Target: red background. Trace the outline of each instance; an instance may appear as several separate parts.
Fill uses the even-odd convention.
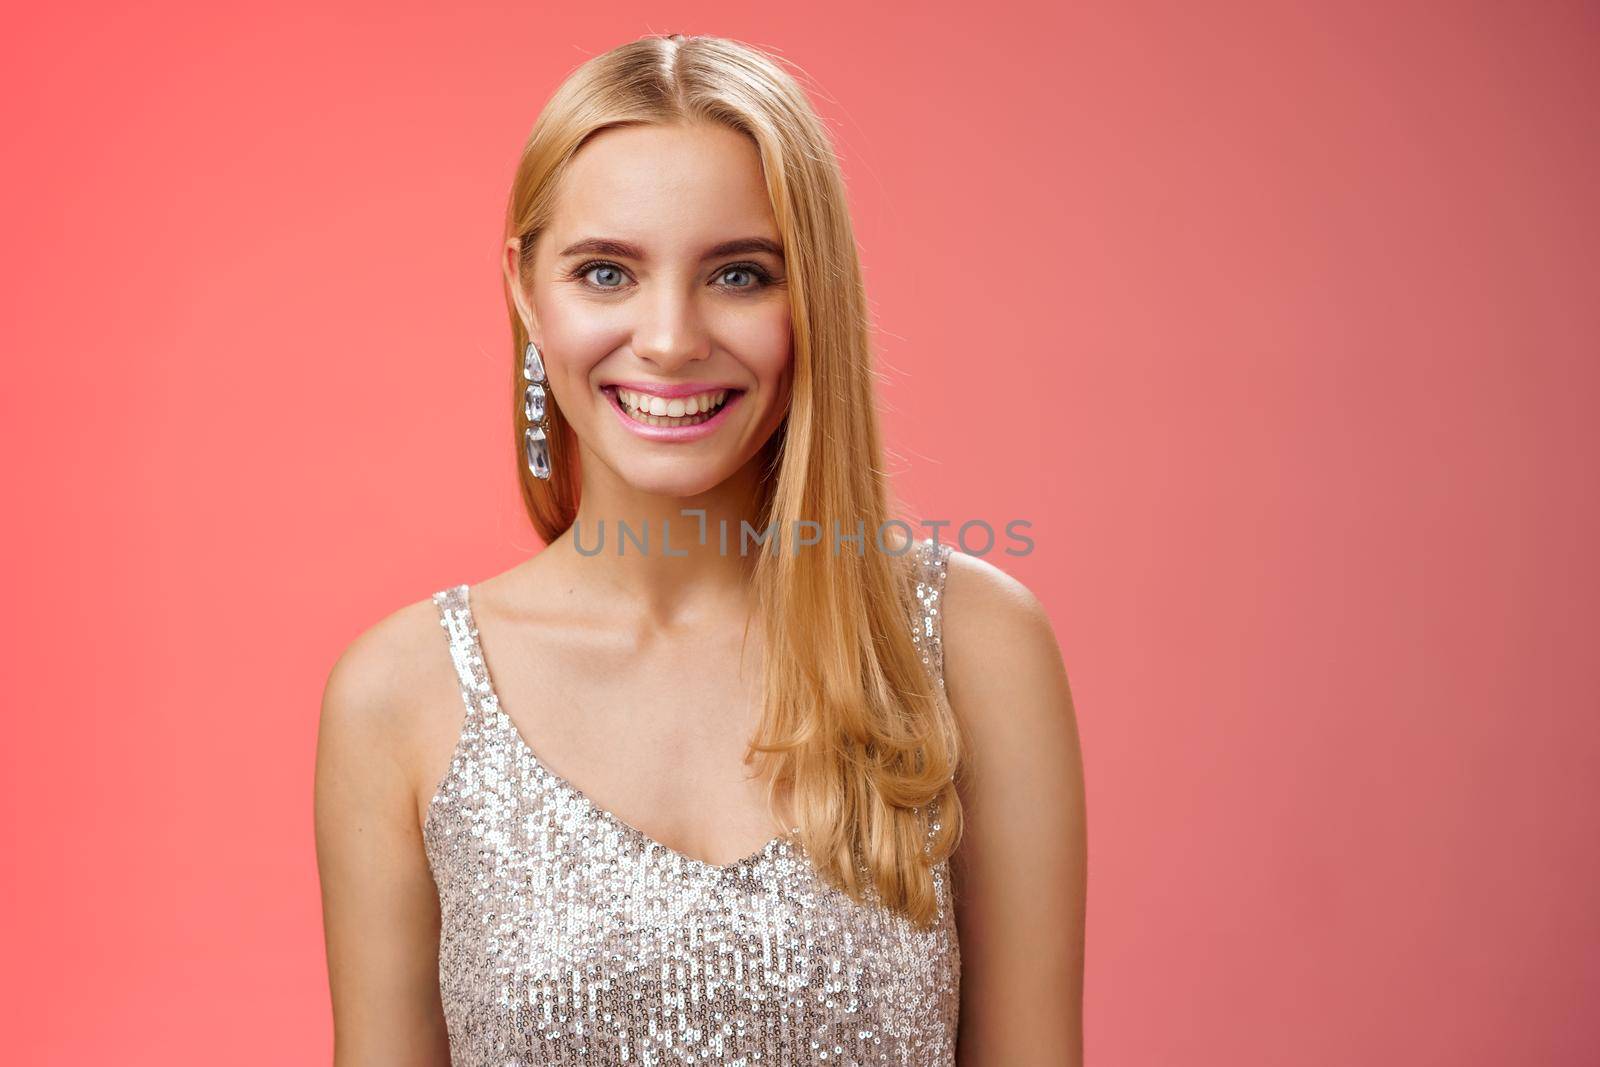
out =
[[[561,77],[587,57],[646,32],[713,32],[775,49],[811,73],[844,159],[879,335],[893,467],[920,517],[1033,521],[1034,555],[995,558],[1049,604],[1074,683],[1087,761],[1091,860],[1086,1011],[1090,1064],[1592,1064],[1600,1043],[1600,806],[1596,639],[1600,189],[1600,12],[1593,3],[781,5],[289,4],[42,5],[11,11],[0,54],[7,149],[3,416],[7,555],[3,997],[14,1064],[326,1063],[331,1038],[310,812],[320,687],[339,649],[382,615],[456,581],[479,581],[538,548],[513,489],[506,326],[496,262],[498,226],[515,158],[533,118]]]

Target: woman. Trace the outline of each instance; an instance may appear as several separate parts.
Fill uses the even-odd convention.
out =
[[[525,505],[547,548],[499,576],[442,590],[383,619],[347,648],[327,680],[318,753],[316,810],[337,1064],[760,1063],[1070,1064],[1080,1062],[1085,858],[1083,785],[1073,708],[1057,642],[1038,600],[1001,570],[890,523],[872,396],[864,293],[836,155],[797,82],[765,55],[724,39],[647,37],[589,61],[563,84],[536,122],[513,183],[503,261],[514,338],[519,469]]]

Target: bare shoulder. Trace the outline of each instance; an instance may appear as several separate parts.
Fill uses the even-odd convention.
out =
[[[984,558],[953,549],[949,557],[945,596],[961,598],[966,615],[975,610],[992,612],[1044,616],[1044,608],[1038,597],[1023,583],[998,566]]]
[[[1026,585],[986,559],[955,551],[950,554],[944,595],[943,642],[946,683],[955,709],[970,713],[963,721],[983,738],[1003,730],[1052,729],[1059,732],[1073,714],[1063,658],[1051,618],[1043,603]]]
[[[943,642],[947,694],[969,742],[956,785],[962,799],[963,829],[952,863],[964,969],[958,1059],[1011,1064],[1082,1063],[1081,1009],[1086,887],[1086,820],[1083,771],[1075,711],[1061,649],[1047,609],[1029,588],[991,562],[956,552],[950,556],[944,599]]]
[[[401,607],[355,636],[333,664],[324,689],[317,745],[315,784],[315,835],[335,1033],[336,1063],[447,1063],[447,1034],[438,985],[439,902],[418,820],[415,763],[418,729],[443,646],[432,598]]]
[[[438,608],[429,597],[409,603],[374,622],[349,642],[332,666],[324,688],[319,735],[319,760],[332,759],[346,764],[361,760],[363,772],[398,772],[409,783],[414,783],[419,739],[430,728],[431,695],[439,692],[450,663],[440,631]],[[359,773],[356,767],[346,766],[346,773]]]

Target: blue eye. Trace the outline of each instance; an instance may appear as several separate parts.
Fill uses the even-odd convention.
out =
[[[752,263],[740,263],[723,268],[718,277],[725,278],[731,275],[747,275],[752,280],[747,284],[734,284],[724,286],[727,288],[741,290],[763,288],[771,284],[773,280],[770,274],[758,264]]]
[[[622,284],[621,270],[612,264],[598,264],[584,271],[585,276],[594,275],[600,288],[615,288]],[[617,276],[614,284],[600,280],[607,275]]]
[[[617,264],[607,261],[590,260],[568,271],[565,277],[593,290],[606,291],[620,290],[625,285],[627,277],[626,272]]]

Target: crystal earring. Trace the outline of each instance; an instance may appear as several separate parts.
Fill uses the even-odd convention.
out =
[[[524,397],[525,417],[528,425],[525,431],[525,452],[528,469],[533,476],[541,480],[548,480],[552,476],[546,428],[546,378],[540,350],[530,339],[525,347],[522,374],[527,384]]]

